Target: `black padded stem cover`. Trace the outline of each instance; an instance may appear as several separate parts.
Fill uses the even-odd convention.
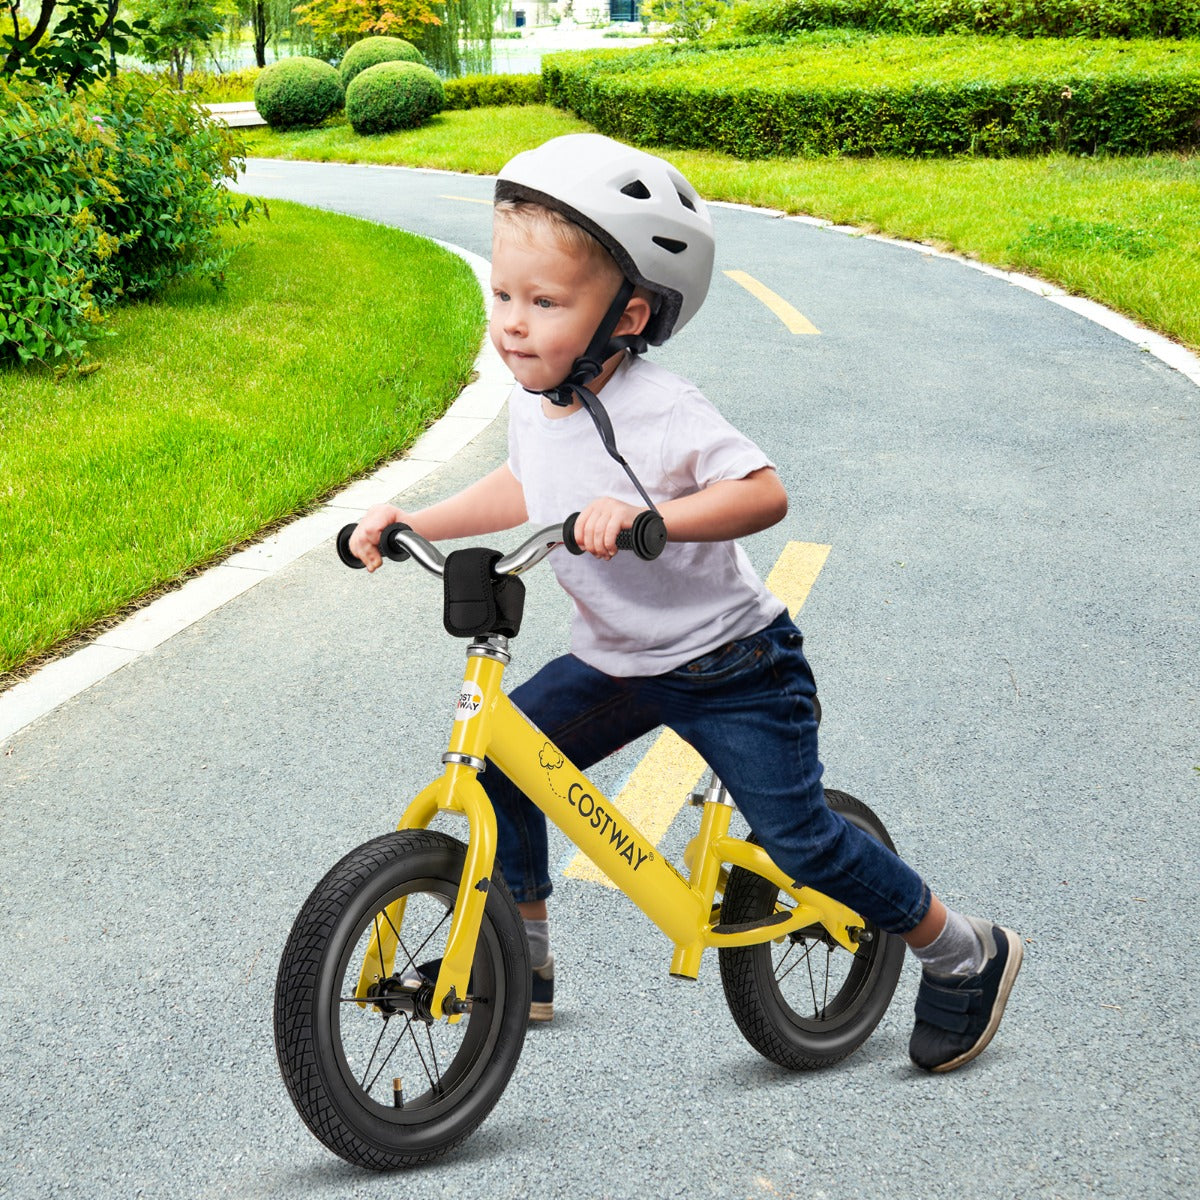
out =
[[[451,552],[446,558],[444,572],[444,628],[454,637],[475,637],[493,633],[514,637],[519,631],[522,616],[525,591],[523,581],[513,576],[494,577],[492,566],[501,556],[501,552],[486,548],[474,547]]]

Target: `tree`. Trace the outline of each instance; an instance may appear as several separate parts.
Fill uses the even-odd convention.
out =
[[[699,41],[730,8],[729,0],[648,0],[643,7],[643,16],[647,21],[667,24],[672,40],[695,43]]]
[[[293,0],[238,0],[238,10],[243,22],[249,22],[252,29],[256,64],[261,68],[266,66],[266,48],[269,43],[275,42],[282,33],[292,26]]]
[[[196,59],[202,49],[230,18],[236,19],[236,8],[227,0],[135,0],[135,6],[145,28],[138,34],[139,52],[146,62],[168,64],[178,86],[182,88],[188,61]]]
[[[68,92],[94,79],[116,74],[116,54],[128,52],[130,39],[143,31],[145,23],[137,20],[131,24],[118,18],[119,0],[41,0],[37,18],[32,24],[21,20],[21,0],[2,0],[11,23],[11,32],[0,33],[0,73],[11,78],[31,78],[46,82],[58,80]],[[57,9],[60,15],[56,24],[52,20]]]
[[[434,7],[440,0],[310,0],[294,9],[298,23],[309,30],[318,54],[324,56],[333,56],[343,51],[354,42],[371,35],[389,35],[411,40],[418,37],[426,27],[439,25],[441,20]]]
[[[491,68],[491,42],[496,19],[501,10],[501,0],[440,0],[438,7],[440,22],[437,26],[428,26],[416,39],[416,43],[432,67],[448,76],[458,76],[465,73],[488,73]]]

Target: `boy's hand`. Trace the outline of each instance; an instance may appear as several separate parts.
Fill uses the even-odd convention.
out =
[[[410,523],[406,513],[392,505],[383,504],[371,507],[356,528],[349,541],[349,549],[366,567],[369,573],[375,571],[382,563],[383,559],[378,547],[383,529],[393,523]]]
[[[617,535],[623,530],[631,528],[635,519],[643,509],[609,497],[603,497],[594,501],[582,510],[574,525],[574,537],[579,546],[599,559],[609,560],[617,553],[616,543]]]

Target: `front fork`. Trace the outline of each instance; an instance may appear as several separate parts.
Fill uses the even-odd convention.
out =
[[[447,753],[443,755],[444,775],[421,791],[405,811],[397,829],[426,829],[440,811],[458,812],[467,818],[468,832],[465,863],[455,901],[447,941],[433,993],[431,1012],[456,1024],[471,1007],[466,993],[495,860],[497,837],[496,815],[477,776],[484,768],[491,713],[508,657],[502,639],[491,639],[486,643],[474,642],[468,651],[468,664],[455,715],[455,724]],[[368,991],[374,983],[392,976],[405,902],[403,897],[389,905],[382,920],[377,919],[355,994],[364,1004],[370,1002]]]

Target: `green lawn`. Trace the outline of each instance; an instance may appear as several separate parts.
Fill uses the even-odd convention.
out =
[[[707,197],[803,213],[948,248],[1004,268],[1026,271],[1101,302],[1197,350],[1200,343],[1200,158],[1171,155],[1121,158],[1078,158],[1062,155],[1013,159],[963,158],[947,159],[821,158],[745,161],[714,152],[662,150]],[[252,129],[246,139],[250,154],[300,159],[383,163],[495,174],[512,155],[556,135],[591,128],[571,115],[546,106],[447,111],[416,131],[361,139],[344,123],[288,134]]]
[[[269,214],[228,235],[239,248],[224,293],[201,281],[177,286],[161,301],[118,308],[108,323],[115,336],[96,345],[99,372],[55,382],[46,370],[0,370],[0,671],[10,671],[133,601],[183,576],[402,450],[441,412],[469,377],[483,332],[482,302],[473,274],[458,257],[400,231],[274,201]]]

